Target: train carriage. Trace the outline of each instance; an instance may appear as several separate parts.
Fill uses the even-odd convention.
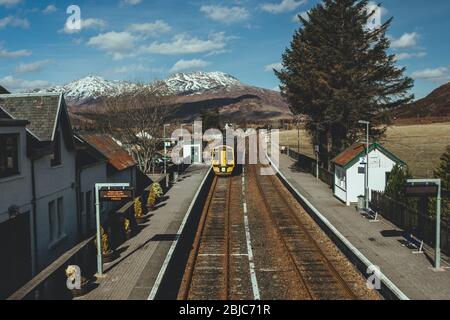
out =
[[[216,175],[221,176],[231,176],[235,170],[236,166],[236,160],[235,149],[226,145],[222,145],[217,147],[213,149],[212,156],[212,163],[213,169]]]

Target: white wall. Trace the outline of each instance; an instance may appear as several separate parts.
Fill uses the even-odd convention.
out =
[[[62,135],[62,130],[59,130],[61,137],[61,154],[62,164],[57,167],[51,167],[51,156],[45,156],[35,161],[37,209],[37,235],[38,265],[39,269],[43,269],[66,251],[73,247],[76,243],[77,239],[77,221],[76,190],[75,186],[76,178],[76,171],[75,162],[76,156],[75,151],[68,150]],[[65,236],[54,243],[50,242],[50,228],[48,207],[49,201],[54,201],[63,196],[64,228]]]
[[[80,194],[83,198],[81,212],[82,231],[86,233],[89,230],[95,228],[95,183],[107,183],[107,166],[106,162],[90,166],[81,170],[80,175]],[[87,204],[86,196],[89,191],[91,191],[91,202]],[[91,207],[90,208],[90,214],[89,224],[88,226],[87,211],[87,206]]]
[[[19,134],[19,168],[20,174],[15,176],[0,179],[0,223],[8,219],[9,219],[8,208],[14,205],[20,207],[21,213],[31,211],[32,191],[31,168],[30,162],[26,155],[27,155],[26,135],[26,129],[23,127],[0,127],[0,134]]]
[[[379,191],[384,191],[386,184],[386,173],[391,171],[395,165],[395,162],[393,161],[377,149],[369,153],[369,196],[372,190]],[[347,170],[348,185],[347,192],[347,203],[349,202],[353,203],[357,202],[357,197],[364,194],[364,180],[365,174],[358,174],[359,161]]]
[[[31,255],[32,266],[31,267],[33,273],[37,272],[34,263],[34,254],[33,249],[34,243],[33,220],[32,191],[31,163],[27,155],[27,135],[25,127],[0,127],[0,134],[19,134],[19,175],[0,179],[0,223],[6,222],[9,218],[8,209],[12,206],[18,206],[21,214],[28,214],[30,223]]]
[[[347,178],[346,177],[346,173],[343,168],[339,167],[340,166],[335,166],[334,183],[335,183],[334,190],[334,195],[339,199],[344,202],[347,202],[347,197],[346,188],[347,190],[346,182]]]

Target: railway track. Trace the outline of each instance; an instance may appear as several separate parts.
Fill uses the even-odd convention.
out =
[[[178,298],[182,300],[229,300],[229,274],[230,226],[229,222],[230,218],[230,201],[232,190],[232,182],[231,178],[223,178],[215,177],[214,181],[201,216],[199,227],[194,241],[194,245],[189,259],[188,264],[182,283]]]
[[[256,181],[257,187],[264,202],[265,207],[269,213],[272,224],[276,231],[280,240],[283,244],[296,272],[298,278],[306,294],[308,299],[315,300],[321,299],[330,300],[334,299],[341,300],[353,300],[358,298],[346,281],[336,269],[333,264],[309,230],[310,226],[306,226],[289,203],[288,194],[279,188],[277,186],[276,176],[262,176],[257,173],[257,166],[252,166],[250,170]]]
[[[377,299],[378,294],[367,291],[364,279],[353,269],[345,258],[321,232],[313,221],[301,215],[302,208],[282,185],[276,176],[262,176],[258,174],[259,165],[246,166],[245,178],[239,177],[215,178],[203,209],[197,231],[178,295],[179,300],[226,300],[253,299],[255,295],[255,284],[259,289],[260,299],[325,300]],[[246,235],[244,220],[249,224],[251,240]],[[249,265],[250,258],[254,264],[253,279]],[[249,246],[253,247],[253,259],[249,254]],[[244,211],[249,213],[244,219]]]

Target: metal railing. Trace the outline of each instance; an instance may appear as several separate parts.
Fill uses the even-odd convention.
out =
[[[95,244],[95,235],[74,246],[71,250],[66,252],[55,261],[8,298],[10,300],[69,300],[73,298],[72,294],[66,285],[67,278],[65,272],[66,268],[70,265],[74,265],[79,266],[83,277],[87,279],[93,279],[96,272],[97,254],[97,250]],[[137,233],[138,229],[134,215],[134,201],[130,201],[111,214],[111,215],[104,227],[107,231],[110,237],[110,242],[111,248],[115,249],[127,240],[124,228],[124,219],[129,219],[131,224],[132,236]],[[144,210],[146,210],[146,201],[149,190],[149,186],[144,193],[140,196],[141,202]]]
[[[382,193],[374,191],[372,192],[371,208],[376,211],[387,220],[406,232],[415,236],[429,246],[434,247],[435,242],[436,222],[434,217],[429,216],[427,212],[420,212],[402,203],[390,198]],[[450,222],[448,218],[448,213],[443,212],[441,223],[441,251],[447,255],[450,255]]]
[[[301,170],[309,173],[316,176],[316,164],[317,164],[316,160],[289,148],[287,151],[288,156],[293,159],[297,161],[297,167]],[[330,171],[320,166],[319,167],[319,179],[325,183],[332,188],[334,184],[334,174]]]

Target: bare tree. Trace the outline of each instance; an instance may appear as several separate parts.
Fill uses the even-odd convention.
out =
[[[162,141],[162,132],[164,123],[170,109],[173,105],[173,99],[169,94],[166,86],[159,82],[150,86],[139,84],[133,87],[133,90],[125,90],[122,92],[113,93],[103,100],[97,115],[97,122],[101,130],[110,134],[115,138],[120,141],[137,162],[141,171],[145,173],[151,172],[154,158]]]

